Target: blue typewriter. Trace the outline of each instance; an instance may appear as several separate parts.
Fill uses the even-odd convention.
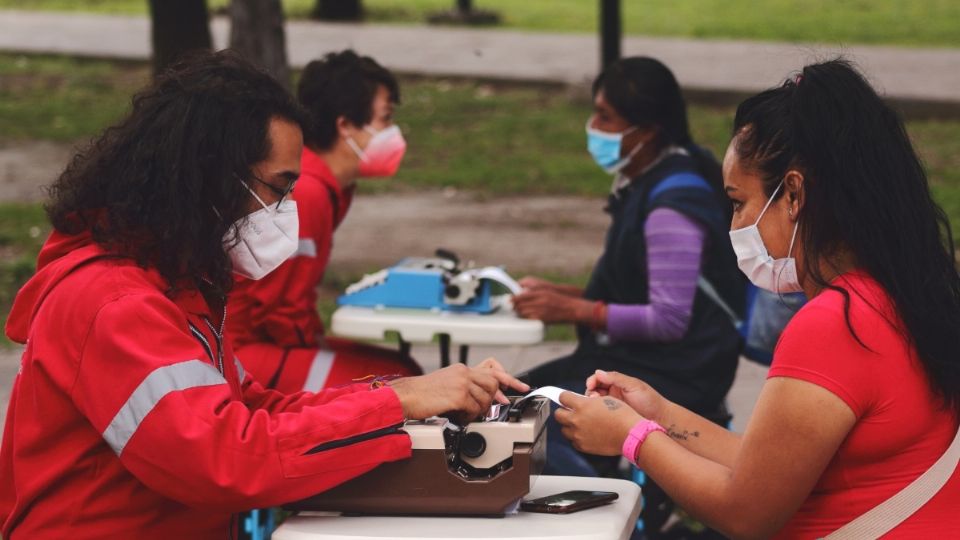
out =
[[[435,257],[410,257],[402,259],[395,265],[372,274],[365,275],[360,281],[349,286],[337,300],[338,305],[346,305],[375,308],[397,308],[437,310],[486,314],[495,311],[500,304],[492,293],[492,285],[497,282],[515,295],[522,289],[501,267],[491,267],[462,269],[458,258],[451,252],[438,249]]]

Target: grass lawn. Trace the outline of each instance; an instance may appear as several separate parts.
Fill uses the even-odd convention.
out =
[[[960,3],[955,0],[766,0],[759,2],[752,0],[622,0],[625,33],[703,38],[735,38],[800,42],[900,44],[914,46],[960,46]],[[499,11],[503,19],[503,27],[547,31],[594,32],[597,28],[598,4],[597,0],[474,0],[475,8]],[[451,8],[455,0],[363,0],[369,22],[422,23],[428,13]],[[146,13],[147,0],[0,0],[0,8],[83,11],[107,13]],[[307,18],[316,0],[283,0],[289,17]],[[227,0],[207,0],[213,10],[227,5]]]
[[[474,83],[419,79],[402,81],[403,103],[397,116],[410,144],[400,175],[390,182],[360,184],[371,190],[439,188],[449,186],[471,190],[483,196],[510,194],[570,194],[601,197],[609,189],[609,178],[591,162],[585,151],[583,127],[590,105],[555,89],[494,86]],[[150,75],[145,65],[51,57],[0,56],[0,145],[6,141],[47,140],[70,142],[91,137],[125,112],[132,94]],[[5,315],[12,294],[31,272],[37,248],[49,229],[39,205],[1,204],[0,209],[0,314]],[[960,121],[924,121],[908,122],[908,129],[928,166],[935,195],[947,211],[955,228],[960,222]],[[719,155],[726,146],[733,110],[692,106],[689,114],[696,139]],[[360,276],[330,276],[332,292],[323,307],[329,313],[335,293]],[[585,275],[552,276],[582,284]]]

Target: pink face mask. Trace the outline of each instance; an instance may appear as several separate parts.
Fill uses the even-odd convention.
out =
[[[406,148],[406,142],[398,125],[393,125],[380,131],[375,130],[368,126],[364,128],[373,135],[365,148],[361,149],[351,137],[346,140],[348,144],[360,158],[359,173],[361,177],[389,177],[395,175],[404,156]]]

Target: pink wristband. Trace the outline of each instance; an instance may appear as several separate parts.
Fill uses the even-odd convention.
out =
[[[658,431],[666,434],[666,430],[656,422],[651,420],[642,420],[635,425],[630,431],[622,446],[622,454],[631,464],[635,464],[636,454],[638,449],[643,443],[650,433]]]

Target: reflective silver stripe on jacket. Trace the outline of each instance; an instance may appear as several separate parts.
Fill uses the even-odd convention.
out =
[[[226,384],[226,381],[216,368],[208,363],[200,360],[191,360],[158,368],[149,374],[134,391],[101,435],[118,456],[119,456],[144,419],[160,401],[163,397],[172,392],[207,386]]]
[[[303,390],[316,393],[323,389],[332,367],[336,354],[332,351],[320,349],[316,354],[309,369],[307,378],[304,384]]]
[[[240,360],[235,356],[234,360],[238,375],[239,380],[242,385],[245,378],[245,371],[242,364]]]
[[[294,256],[317,257],[317,249],[314,240],[310,239],[305,239],[301,238],[298,242],[298,248]]]

